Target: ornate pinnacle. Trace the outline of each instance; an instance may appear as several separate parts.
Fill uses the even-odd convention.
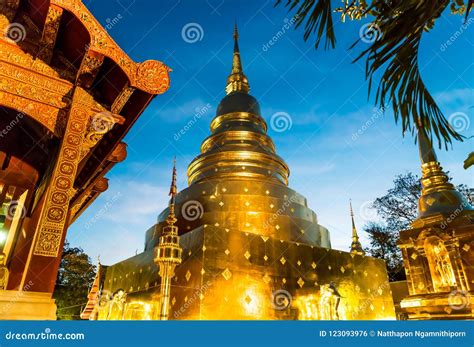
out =
[[[174,210],[175,204],[175,197],[177,193],[177,187],[176,180],[177,182],[176,162],[176,158],[174,158],[173,168],[172,175],[172,180],[171,182],[169,195],[171,198],[169,204],[169,214],[167,220],[168,225],[173,226],[174,224],[177,220],[175,216]]]
[[[156,248],[156,256],[154,260],[159,267],[159,274],[161,278],[160,293],[160,302],[161,300],[160,314],[159,318],[162,320],[168,320],[170,301],[171,279],[174,275],[175,267],[182,262],[182,249],[179,243],[180,238],[178,234],[178,227],[173,224],[177,221],[174,213],[175,201],[175,197],[177,193],[176,178],[176,160],[174,160],[172,178],[169,195],[171,198],[169,204],[169,214],[166,221],[167,225],[163,226],[158,246]]]
[[[234,44],[233,61],[231,73],[228,78],[227,83],[226,89],[226,93],[229,94],[236,92],[241,92],[248,93],[250,89],[248,82],[247,77],[244,75],[240,56],[240,52],[238,44],[238,40],[239,36],[238,33],[237,24],[235,24],[233,37],[234,39]]]
[[[356,254],[365,255],[365,252],[364,252],[360,242],[359,239],[356,228],[354,218],[354,214],[353,212],[351,200],[350,201],[350,212],[352,224],[352,239],[351,248],[350,252]]]

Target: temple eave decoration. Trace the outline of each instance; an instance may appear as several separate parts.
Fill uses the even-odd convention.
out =
[[[27,291],[45,293],[45,307],[49,307],[46,316],[50,320],[53,305],[48,300],[54,286],[55,272],[59,263],[50,259],[59,257],[67,228],[109,186],[105,174],[126,158],[126,144],[122,141],[127,132],[154,97],[168,91],[170,68],[158,60],[149,60],[139,63],[133,61],[115,42],[80,0],[53,0],[46,2],[38,0],[9,0],[0,5],[0,104],[5,111],[0,121],[1,129],[8,129],[8,136],[0,144],[0,202],[8,207],[13,204],[24,212],[20,215],[8,216],[4,227],[8,233],[5,244],[0,249],[10,274],[7,289],[13,291],[24,287],[34,277],[34,284]],[[52,271],[39,280],[34,274],[48,262]],[[25,220],[29,222],[25,238],[18,238],[17,230]]]

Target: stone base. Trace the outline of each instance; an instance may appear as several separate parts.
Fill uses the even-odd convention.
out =
[[[50,293],[46,293],[6,290],[0,290],[0,320],[56,320],[56,307],[55,300],[52,298]]]
[[[407,315],[409,320],[423,320],[474,319],[474,293],[470,292],[460,292],[433,294],[428,294],[413,296],[409,296],[401,301],[400,305],[402,309]]]

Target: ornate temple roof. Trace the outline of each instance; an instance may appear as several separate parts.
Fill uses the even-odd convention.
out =
[[[165,92],[169,87],[169,68],[160,61],[150,60],[136,63],[121,49],[80,0],[12,0],[0,5],[0,31],[5,34],[0,36],[0,73],[3,83],[0,87],[0,104],[9,110],[13,118],[20,112],[27,116],[22,119],[24,128],[38,140],[48,153],[40,162],[48,163],[47,157],[55,154],[55,142],[63,137],[75,89],[84,90],[79,101],[91,119],[100,114],[99,125],[110,124],[104,129],[94,129],[95,122],[87,130],[74,184],[77,189],[71,201],[73,221],[92,202],[99,193],[107,188],[107,180],[103,177],[116,163],[126,159],[126,145],[122,141],[127,132],[154,97]],[[34,182],[40,181],[45,168],[32,162],[28,162],[32,167],[29,171],[35,178]],[[0,151],[12,153],[13,149],[2,143]],[[19,177],[16,171],[9,176]]]

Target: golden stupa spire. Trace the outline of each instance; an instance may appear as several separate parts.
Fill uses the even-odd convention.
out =
[[[228,94],[239,92],[248,93],[250,89],[247,78],[243,72],[243,71],[238,43],[238,33],[237,24],[235,24],[233,38],[234,36],[234,47],[232,68],[231,73],[227,79],[226,92]]]
[[[176,182],[177,178],[176,165],[176,158],[174,158],[173,165],[172,178],[171,182],[169,195],[171,198],[169,204],[169,214],[167,220],[168,225],[172,226],[177,220],[175,216],[175,210],[174,212],[175,204],[175,197],[177,193],[177,186]]]
[[[356,228],[354,219],[354,215],[351,200],[350,201],[350,212],[352,224],[352,240],[350,252],[354,254],[365,255],[365,253],[359,240],[359,239]]]
[[[216,114],[211,123],[211,135],[204,140],[201,146],[201,154],[192,161],[188,168],[188,182],[191,184],[199,181],[220,180],[226,181],[230,179],[247,179],[277,182],[288,185],[289,169],[284,160],[277,155],[274,143],[267,133],[267,124],[262,116],[259,104],[256,98],[250,95],[247,78],[243,73],[238,42],[238,31],[236,25],[234,31],[235,46],[234,47],[232,69],[227,81],[226,94],[217,107]],[[287,120],[283,114],[282,121],[284,124]]]
[[[423,129],[420,125],[418,128],[418,136],[419,152],[422,165],[422,179],[421,177],[422,191],[419,201],[419,216],[413,223],[414,227],[422,226],[427,224],[443,222],[445,218],[454,213],[457,217],[463,211],[469,211],[473,210],[463,195],[457,191],[453,184],[449,182],[449,178],[442,168],[438,160],[431,142]]]

